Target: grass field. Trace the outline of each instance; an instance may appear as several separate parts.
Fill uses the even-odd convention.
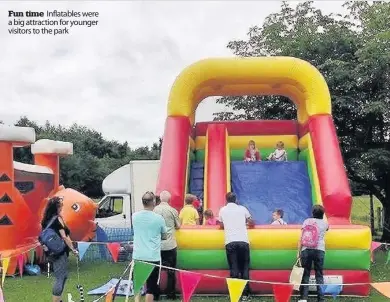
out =
[[[4,293],[6,302],[43,302],[50,301],[50,296],[53,279],[49,278],[44,274],[37,277],[23,277],[7,278],[4,284]],[[84,287],[85,292],[97,287],[108,281],[112,278],[117,278],[121,275],[127,264],[123,263],[82,263],[80,267],[80,282]],[[373,282],[390,281],[390,266],[385,266],[386,254],[382,251],[376,252],[376,261],[371,268]],[[354,198],[353,215],[353,222],[356,223],[369,225],[370,220],[369,209],[369,199],[363,196]],[[79,301],[78,292],[76,288],[77,282],[77,272],[75,259],[72,256],[70,266],[70,274],[65,288],[64,293],[71,293],[74,301]],[[345,298],[341,297],[337,300],[344,301],[381,302],[390,300],[373,290],[370,297],[366,298]],[[192,300],[198,302],[205,301],[210,302],[229,301],[229,297],[197,297]],[[256,301],[275,301],[270,297],[259,297],[253,299]],[[86,296],[86,301],[93,301],[98,296]],[[115,301],[124,301],[124,298],[116,298]],[[375,208],[381,205],[375,200]],[[68,300],[65,294],[64,294],[64,302]],[[330,302],[334,298],[329,298]]]

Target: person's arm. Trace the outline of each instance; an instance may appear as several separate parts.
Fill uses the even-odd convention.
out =
[[[297,252],[297,259],[300,258],[301,250],[302,246],[301,245],[301,236],[299,240],[298,239]],[[301,235],[302,237],[302,232]]]
[[[183,213],[181,210],[179,214],[180,224],[183,225]]]
[[[173,213],[174,219],[174,225],[176,230],[180,229],[181,225],[181,223],[177,210],[174,209]]]
[[[60,232],[61,237],[72,252],[76,255],[78,254],[77,250],[75,249],[71,240],[69,236],[67,235],[66,235],[64,227],[65,227],[64,221],[63,221],[61,217],[58,217],[58,220],[60,224],[59,234]]]
[[[161,238],[162,240],[166,240],[167,238],[167,229],[165,224],[165,220],[161,217],[160,216],[161,220],[160,218],[161,232]]]
[[[220,229],[224,229],[223,217],[222,216],[222,211],[220,211],[218,216],[218,220]]]
[[[200,223],[200,219],[198,211],[195,209],[194,215],[195,217],[196,225],[199,225]]]
[[[297,248],[297,258],[300,258],[302,246],[301,244],[301,240],[303,232],[303,228],[304,228],[306,224],[306,220],[305,220],[302,225],[301,229],[301,233],[298,241]]]
[[[251,216],[251,215],[246,207],[243,207],[245,212],[246,224],[247,222],[248,227],[253,227],[255,225],[254,221]]]

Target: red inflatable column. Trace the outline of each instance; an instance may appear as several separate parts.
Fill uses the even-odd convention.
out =
[[[191,131],[190,123],[188,117],[168,117],[166,121],[160,163],[160,168],[156,191],[158,195],[162,190],[167,190],[172,194],[171,205],[178,210],[182,208],[184,200],[186,176],[189,142],[189,138]]]
[[[230,165],[229,156],[227,153],[227,133],[226,126],[222,124],[209,124],[207,132],[207,136],[205,164],[205,201],[204,199],[205,208],[213,210],[214,215],[218,215],[220,209],[225,203],[228,182],[227,177],[228,173],[227,165]],[[229,181],[230,183],[230,176]]]
[[[334,124],[331,115],[318,115],[310,118],[309,125],[309,131],[311,136],[319,180],[320,184],[321,194],[328,218],[336,217],[350,219],[352,200],[349,184],[344,165]]]

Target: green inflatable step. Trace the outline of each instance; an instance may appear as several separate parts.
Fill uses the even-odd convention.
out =
[[[231,149],[230,152],[230,157],[231,161],[236,161],[243,160],[245,149]],[[298,150],[296,149],[286,149],[288,157],[288,160],[292,161],[296,161],[298,157]],[[266,159],[269,155],[271,153],[276,149],[274,148],[263,148],[265,149],[260,149],[260,152],[262,159]],[[195,153],[195,157],[197,161],[199,161],[203,162],[205,158],[205,151],[206,150],[202,149],[200,150],[196,150]]]
[[[226,257],[226,252],[223,250],[178,250],[178,268],[192,270],[203,270],[213,269],[217,270],[224,269],[228,269],[228,265]],[[370,266],[370,250],[327,250],[325,257],[324,269],[353,270],[368,270]],[[250,255],[251,259],[250,268],[260,270],[283,270],[292,268],[296,260],[297,250],[253,250]]]

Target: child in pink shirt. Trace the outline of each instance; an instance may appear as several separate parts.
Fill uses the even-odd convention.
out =
[[[217,219],[215,218],[213,213],[212,210],[208,209],[204,212],[205,224],[206,225],[217,225]]]

